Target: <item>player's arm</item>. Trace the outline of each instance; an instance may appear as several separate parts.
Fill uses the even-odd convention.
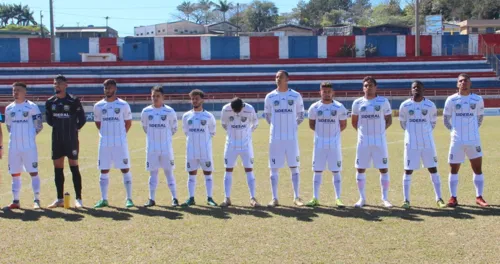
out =
[[[484,116],[484,102],[481,97],[481,99],[476,108],[477,109],[477,113],[478,127],[479,128],[482,124]]]
[[[129,104],[127,103],[123,112],[125,124],[125,128],[127,133],[132,125],[132,114],[131,109]]]
[[[400,125],[403,130],[406,130],[407,121],[405,112],[404,111],[404,107],[402,103],[399,109],[399,117]]]
[[[451,131],[453,127],[451,122],[453,111],[453,106],[450,99],[448,98],[445,103],[443,114],[443,121],[444,125],[447,129]]]
[[[188,117],[185,113],[182,118],[182,128],[185,135],[188,136],[188,123],[187,125],[188,120],[187,122]]]
[[[259,122],[257,114],[255,110],[255,109],[252,108],[252,132],[257,129],[257,128],[259,124]]]
[[[264,113],[266,121],[269,124],[271,124],[272,118],[272,105],[271,100],[267,97],[266,96],[264,108]]]
[[[41,112],[36,104],[34,107],[32,114],[33,123],[35,128],[36,134],[38,134],[42,131],[43,127]]]
[[[390,104],[388,100],[386,100],[384,104],[384,108],[385,128],[388,129],[392,124],[392,109]]]
[[[434,129],[437,123],[437,109],[434,105],[431,111],[430,116],[430,121],[432,129]]]
[[[141,114],[141,124],[144,132],[147,134],[148,120],[148,116],[145,114],[144,109]]]
[[[310,106],[308,110],[309,126],[311,130],[315,131],[316,119],[316,111],[314,110],[314,106]]]
[[[51,105],[50,101],[46,101],[45,106],[46,117],[46,121],[49,126],[53,126],[53,121],[52,104]],[[7,120],[7,117],[6,118]]]
[[[175,111],[174,110],[172,114],[171,112],[170,124],[171,130],[171,134],[174,135],[175,135],[178,130],[178,128],[177,115]]]
[[[74,103],[77,125],[78,130],[80,130],[86,123],[87,122],[84,109],[79,98],[76,98],[74,102]]]
[[[94,121],[96,126],[99,131],[101,127],[101,112],[102,112],[96,104],[94,107],[93,113],[94,111]]]
[[[227,131],[227,124],[226,117],[227,119],[227,114],[224,113],[226,112],[224,108],[221,111],[221,124],[224,130]]]
[[[11,131],[11,117],[9,112],[7,111],[5,111],[5,123],[8,133],[12,132]]]
[[[351,123],[354,129],[356,130],[358,129],[359,111],[358,106],[356,101],[355,100],[352,106],[351,119]]]
[[[340,130],[341,132],[345,130],[347,126],[347,109],[342,105],[339,115],[339,120]]]
[[[0,159],[2,158],[3,154],[3,133],[1,123],[0,124]],[[0,121],[2,121],[2,117],[0,113]]]
[[[214,137],[216,133],[216,121],[214,116],[212,115],[210,115],[209,126],[208,125],[209,131],[211,136]]]
[[[297,120],[297,125],[300,125],[304,120],[304,113],[305,113],[303,101],[302,97],[299,93],[298,99],[296,104]]]

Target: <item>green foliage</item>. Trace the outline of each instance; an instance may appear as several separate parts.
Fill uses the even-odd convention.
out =
[[[9,31],[19,31],[36,32],[40,32],[40,26],[31,25],[29,26],[24,26],[12,24],[11,24],[4,27],[0,28],[0,30]],[[45,27],[43,27],[44,32],[47,33],[48,33],[48,29]]]
[[[273,2],[265,1],[254,0],[245,11],[244,15],[244,19],[248,25],[248,29],[255,32],[262,32],[269,28],[277,25],[278,17],[278,9]]]
[[[346,11],[342,10],[332,10],[329,12],[324,14],[322,18],[321,25],[322,27],[326,27],[334,25],[343,23],[349,18],[349,14]]]
[[[337,53],[336,56],[339,57],[356,57],[357,50],[355,44],[348,44],[344,43]]]
[[[378,55],[378,51],[377,47],[372,44],[369,44],[365,46],[365,57],[376,57]]]
[[[34,18],[33,13],[27,5],[22,6],[21,4],[0,4],[0,27],[4,27],[10,24],[13,24],[22,26],[37,25],[37,23]]]

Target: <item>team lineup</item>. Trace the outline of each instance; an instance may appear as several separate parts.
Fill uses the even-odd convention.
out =
[[[255,194],[254,156],[252,134],[257,127],[259,120],[255,109],[238,97],[222,107],[220,118],[222,127],[226,132],[224,155],[224,200],[219,204],[212,198],[214,162],[212,155],[212,139],[216,132],[216,120],[213,114],[203,109],[205,93],[197,89],[190,92],[192,109],[182,115],[182,131],[186,137],[186,163],[188,197],[183,204],[178,200],[172,139],[178,131],[177,114],[173,108],[165,104],[163,87],[157,85],[151,89],[151,104],[142,110],[140,118],[146,138],[146,169],[149,173],[149,196],[144,207],[156,206],[155,195],[162,169],[172,197],[172,206],[186,207],[196,205],[195,194],[198,169],[203,171],[208,206],[231,206],[232,173],[239,156],[245,170],[251,207],[261,206]],[[432,132],[437,124],[437,110],[435,104],[425,97],[424,83],[415,80],[411,86],[412,97],[403,102],[399,109],[399,121],[404,134],[403,208],[410,208],[410,190],[413,171],[423,167],[427,169],[434,188],[436,207],[457,207],[458,172],[466,157],[470,160],[476,192],[475,203],[482,207],[490,206],[483,198],[484,177],[482,173],[482,153],[479,130],[484,116],[483,98],[471,92],[472,79],[466,74],[459,74],[457,82],[458,92],[446,99],[443,114],[444,125],[450,132],[450,146],[448,156],[450,168],[448,180],[450,197],[447,203],[442,198],[440,176],[437,169],[438,156]],[[306,117],[302,95],[288,87],[289,72],[281,70],[276,73],[276,89],[267,94],[264,103],[264,115],[270,129],[268,158],[272,196],[269,207],[279,206],[278,189],[280,169],[289,166],[293,189],[293,203],[297,206],[320,206],[319,195],[325,169],[331,172],[336,206],[345,207],[341,199],[343,158],[340,134],[348,127],[348,112],[344,105],[334,99],[334,85],[328,82],[321,83],[319,89],[321,99],[310,106],[307,113],[309,126],[314,132],[313,165],[313,198],[306,203],[300,195],[300,154],[297,130]],[[385,130],[392,125],[392,110],[389,100],[377,94],[377,81],[368,75],[362,81],[364,95],[353,102],[351,114],[352,125],[358,135],[355,163],[359,200],[353,206],[360,208],[366,205],[366,169],[373,167],[380,171],[381,204],[388,208],[393,206],[388,197],[390,183],[388,150]],[[109,172],[112,168],[121,170],[126,193],[125,207],[133,207],[131,161],[126,134],[132,125],[132,113],[129,103],[117,97],[117,81],[108,78],[103,84],[105,97],[94,105],[93,111],[95,124],[99,133],[98,166],[101,197],[93,208],[108,207]],[[86,123],[85,112],[79,99],[66,92],[68,80],[59,74],[54,80],[55,95],[47,100],[45,107],[46,123],[52,127],[52,156],[57,197],[47,208],[64,207],[64,159],[68,159],[75,191],[75,208],[83,208],[82,183],[78,162],[79,149],[78,132]],[[36,136],[43,128],[42,115],[37,105],[26,99],[27,85],[17,81],[12,86],[14,101],[5,108],[5,124],[9,133],[8,168],[12,178],[13,201],[6,209],[20,209],[21,174],[24,170],[30,174],[34,198],[33,208],[40,209],[40,182]],[[0,158],[4,150],[0,146]]]

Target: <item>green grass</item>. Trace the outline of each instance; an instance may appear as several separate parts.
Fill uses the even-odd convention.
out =
[[[141,206],[129,210],[124,208],[125,193],[120,172],[114,170],[111,174],[109,200],[112,207],[101,210],[68,210],[64,209],[33,211],[31,185],[28,175],[23,173],[23,187],[21,196],[22,210],[0,212],[0,263],[59,263],[80,262],[95,263],[228,262],[234,263],[249,262],[324,262],[473,262],[485,263],[498,261],[500,229],[496,228],[499,222],[500,208],[500,182],[497,178],[500,141],[496,138],[499,118],[487,117],[481,130],[484,154],[485,199],[496,206],[484,210],[474,205],[474,190],[470,165],[465,163],[460,172],[459,201],[463,206],[456,209],[438,209],[435,205],[432,187],[428,173],[423,170],[414,173],[412,188],[412,210],[398,208],[402,201],[402,179],[403,133],[396,121],[388,131],[391,182],[390,199],[397,207],[389,210],[380,206],[379,175],[374,169],[367,170],[367,194],[369,206],[363,209],[351,208],[358,198],[354,167],[356,133],[350,126],[343,134],[344,169],[343,174],[343,200],[348,206],[345,210],[333,207],[334,199],[330,173],[324,173],[320,202],[324,205],[316,209],[294,207],[292,201],[292,189],[289,170],[281,169],[279,195],[283,206],[275,209],[250,209],[245,176],[241,167],[237,167],[233,175],[232,203],[236,206],[226,209],[197,206],[186,209],[170,209],[170,193],[162,175],[157,194],[157,206],[147,210]],[[81,147],[80,166],[83,177],[84,204],[91,207],[100,197],[98,171],[96,167],[98,134],[92,122],[82,129],[80,141]],[[148,199],[148,173],[144,170],[145,154],[145,135],[136,121],[128,135],[132,162],[134,203],[141,205]],[[263,121],[254,134],[255,166],[257,197],[262,204],[269,202],[271,195],[267,164],[269,126]],[[46,126],[38,138],[40,173],[42,180],[41,203],[45,206],[55,198],[52,163],[50,159],[50,128]],[[305,202],[312,197],[312,178],[311,165],[313,134],[303,123],[300,128],[301,165],[301,194]],[[214,141],[214,197],[217,202],[223,202],[223,147],[225,136],[220,125]],[[447,184],[448,167],[446,161],[449,144],[449,135],[440,122],[435,132],[444,200],[449,196]],[[181,203],[187,196],[186,183],[187,175],[184,171],[185,138],[181,133],[177,133],[174,142],[177,166],[175,173]],[[11,201],[10,182],[5,154],[1,162],[0,202],[4,206]],[[199,174],[196,199],[199,204],[204,204],[205,194],[204,179]],[[74,195],[70,173],[66,167],[66,189]]]

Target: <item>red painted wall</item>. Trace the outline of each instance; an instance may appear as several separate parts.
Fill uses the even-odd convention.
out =
[[[50,62],[51,60],[51,56],[50,39],[48,38],[29,38],[28,41],[29,58],[29,62]]]
[[[250,37],[250,59],[254,60],[255,59],[279,59],[279,37],[268,36],[266,37]]]
[[[200,37],[164,37],[164,48],[165,60],[201,60],[201,44]]]
[[[484,99],[484,106],[487,108],[491,108],[500,107],[500,99]]]
[[[483,46],[484,41],[487,44],[490,50],[491,52],[491,50],[496,54],[500,54],[500,34],[484,34],[479,36],[479,48],[480,52],[484,52],[482,51],[487,47]]]
[[[112,53],[117,56],[118,59],[119,55],[119,47],[117,46],[100,46],[99,49],[99,53]]]
[[[117,39],[115,38],[99,38],[99,45],[100,47],[107,46],[117,46]]]
[[[344,44],[350,45],[354,45],[355,43],[355,36],[330,36],[328,37],[327,38],[327,57],[338,57],[338,53],[341,48]]]
[[[432,56],[432,36],[420,36],[420,44],[421,56]],[[406,56],[410,57],[414,57],[415,55],[415,36],[411,35],[407,35],[406,38]]]

